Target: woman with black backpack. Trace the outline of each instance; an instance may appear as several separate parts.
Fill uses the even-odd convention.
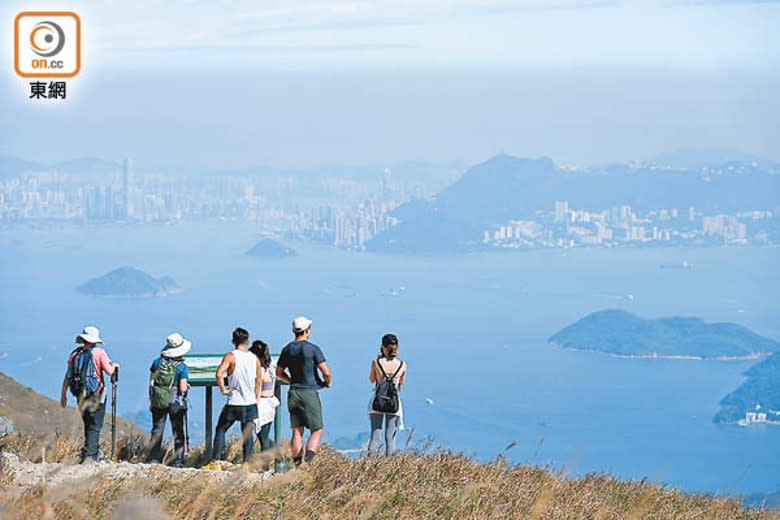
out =
[[[384,424],[385,454],[390,455],[396,451],[395,438],[402,424],[403,409],[400,397],[400,391],[405,379],[407,371],[407,365],[397,357],[399,348],[398,338],[393,334],[385,334],[382,339],[379,357],[372,362],[369,381],[375,385],[374,394],[369,404],[369,414],[371,429],[371,434],[368,453],[374,455],[379,452],[382,442],[382,430]]]

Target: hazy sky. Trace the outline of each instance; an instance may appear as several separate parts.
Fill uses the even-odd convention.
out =
[[[479,160],[498,152],[551,156],[561,162],[582,163],[612,159],[645,158],[669,149],[687,146],[726,146],[780,160],[780,1],[705,0],[701,1],[487,1],[483,0],[369,1],[248,1],[95,0],[47,6],[74,9],[82,16],[84,37],[83,73],[69,83],[70,99],[55,106],[27,101],[28,84],[13,75],[10,31],[0,31],[6,51],[2,53],[0,153],[48,160],[89,154],[112,158],[131,156],[142,163],[237,165],[260,163],[283,165],[396,161],[404,159]],[[31,6],[10,0],[0,11],[6,27],[11,27],[14,14]]]

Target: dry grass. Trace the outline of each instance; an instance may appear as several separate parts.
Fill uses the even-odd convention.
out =
[[[79,431],[74,430],[69,433],[55,431],[49,434],[18,433],[14,440],[5,446],[4,450],[19,456],[19,458],[33,462],[60,462],[68,464],[74,464],[78,462],[83,444],[83,434]],[[141,462],[146,460],[148,436],[136,433],[117,438],[115,460],[120,460],[132,462]],[[110,458],[111,449],[110,438],[104,428],[101,437],[100,448],[106,459]]]
[[[413,453],[389,458],[367,458],[352,460],[325,449],[308,469],[291,471],[262,482],[248,478],[243,471],[231,472],[228,478],[217,479],[214,472],[188,472],[175,479],[150,470],[148,478],[93,481],[87,494],[82,486],[64,485],[56,489],[37,486],[19,491],[9,487],[10,479],[1,477],[0,484],[8,489],[0,495],[0,514],[23,518],[185,518],[189,519],[298,518],[356,518],[395,519],[399,518],[592,519],[761,519],[780,518],[768,512],[741,508],[738,500],[715,499],[706,496],[686,494],[641,482],[625,482],[606,476],[593,475],[577,479],[563,477],[541,468],[522,466],[509,467],[501,460],[488,464],[476,463],[462,455],[441,451],[430,454]]]

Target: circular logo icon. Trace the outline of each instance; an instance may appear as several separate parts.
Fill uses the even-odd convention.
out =
[[[42,57],[51,57],[57,55],[62,49],[65,43],[65,35],[63,29],[56,23],[49,21],[42,21],[35,25],[30,33],[30,43],[33,51],[38,55]]]

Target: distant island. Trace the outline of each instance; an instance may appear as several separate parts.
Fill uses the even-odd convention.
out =
[[[250,256],[264,258],[287,258],[296,256],[296,251],[272,239],[262,239],[245,253]]]
[[[780,353],[776,353],[750,368],[745,373],[747,380],[740,386],[721,400],[721,408],[714,418],[715,423],[738,423],[743,426],[752,423],[771,423],[780,424]]]
[[[120,267],[103,276],[89,280],[77,288],[78,291],[85,294],[103,296],[144,297],[165,296],[181,292],[181,288],[177,284],[173,278],[166,276],[155,278],[140,270],[130,267]]]
[[[549,338],[550,342],[567,349],[597,351],[620,357],[639,358],[696,359],[719,359],[724,360],[755,359],[780,350],[780,343],[758,335],[744,327],[733,323],[706,323],[700,319],[689,317],[675,317],[659,319],[644,319],[620,310],[604,310],[587,316],[561,330]]]

